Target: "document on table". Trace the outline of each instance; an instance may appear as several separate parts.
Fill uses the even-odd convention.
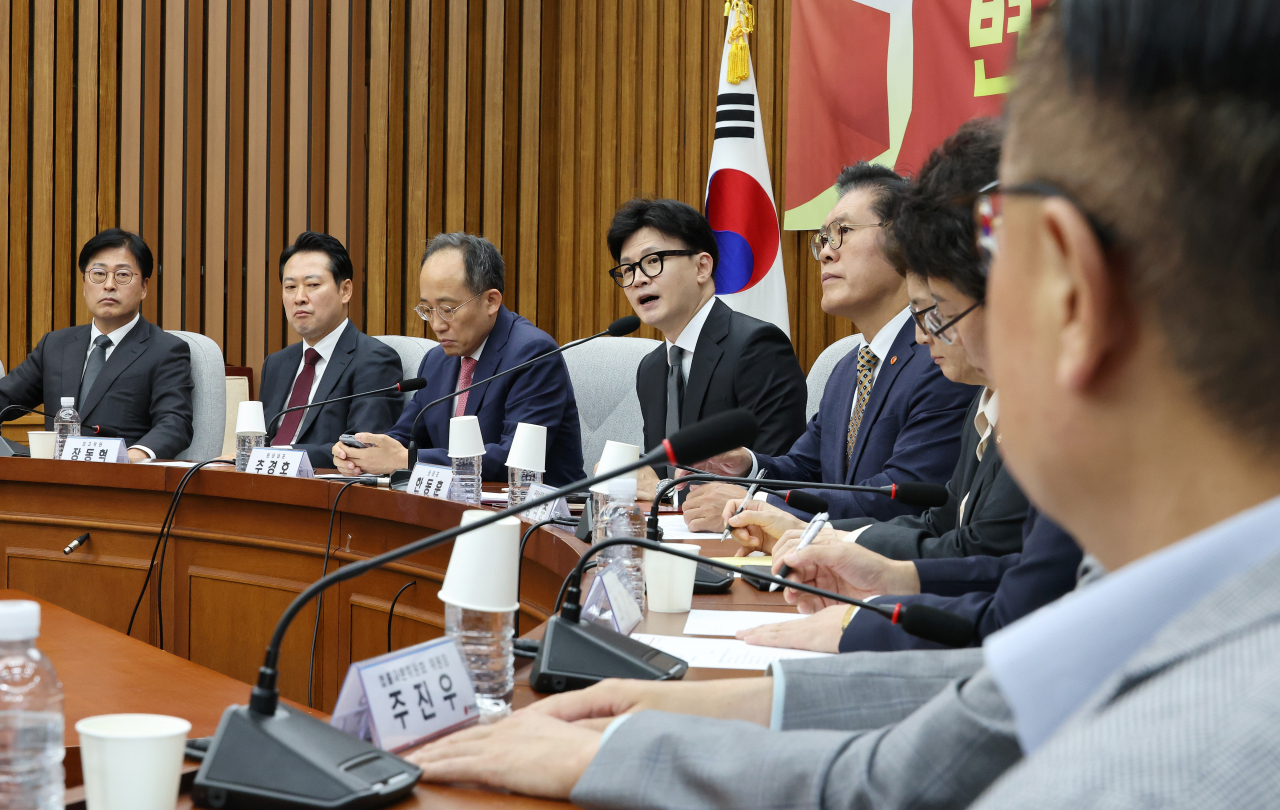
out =
[[[762,671],[775,661],[793,659],[827,657],[832,654],[798,650],[748,645],[744,642],[736,639],[715,639],[665,636],[635,633],[631,637],[648,645],[686,661],[690,667],[721,669],[736,669]]]
[[[696,543],[700,541],[715,542],[720,542],[720,534],[713,532],[694,532],[690,531],[682,515],[678,514],[664,515],[659,514],[659,525],[663,532],[663,540],[667,542],[687,542]]]
[[[683,630],[686,635],[697,636],[725,636],[732,637],[740,630],[747,630],[764,625],[796,620],[805,617],[795,612],[785,613],[758,611],[714,610],[696,610],[691,610]]]

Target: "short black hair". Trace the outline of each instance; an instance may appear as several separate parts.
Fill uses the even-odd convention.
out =
[[[1060,185],[1111,240],[1099,240],[1136,311],[1162,331],[1172,359],[1206,409],[1218,415],[1240,438],[1273,457],[1280,449],[1280,421],[1275,419],[1275,401],[1280,395],[1280,354],[1265,350],[1280,330],[1280,275],[1274,266],[1280,251],[1280,58],[1280,4],[1270,0],[1060,0],[1034,16],[1007,108],[1011,136],[1008,161],[1018,181],[1037,179]]]
[[[859,161],[853,165],[844,167],[838,176],[835,184],[838,200],[851,192],[868,188],[873,189],[872,210],[881,223],[888,223],[894,219],[900,199],[908,186],[908,180],[892,169],[884,166],[863,161]]]
[[[101,231],[85,243],[79,254],[78,262],[79,270],[83,274],[95,255],[104,250],[119,248],[127,248],[137,263],[143,279],[150,279],[153,269],[153,255],[146,243],[138,234],[118,228],[110,228]]]
[[[340,240],[330,235],[309,231],[304,231],[298,235],[294,243],[284,248],[280,256],[279,267],[280,276],[282,281],[285,266],[289,259],[298,253],[307,252],[325,253],[328,258],[329,269],[336,284],[340,286],[344,280],[353,279],[354,273],[349,253]]]
[[[442,250],[453,249],[462,252],[468,291],[477,296],[489,289],[495,289],[505,294],[505,265],[502,257],[495,245],[484,237],[463,232],[439,233],[429,241],[419,266],[425,263],[430,256]]]
[[[686,203],[670,199],[654,199],[636,198],[625,203],[615,214],[608,230],[606,239],[609,250],[615,262],[620,261],[622,247],[629,238],[643,228],[650,227],[667,236],[682,242],[688,249],[709,254],[712,259],[713,275],[719,261],[719,254],[714,232],[705,216],[696,209]]]
[[[917,178],[902,197],[897,214],[890,228],[890,240],[905,267],[921,275],[946,281],[975,301],[985,301],[986,285],[985,268],[976,250],[972,201],[980,190],[997,179],[1004,133],[1002,124],[996,119],[976,118],[966,122],[929,155]]]

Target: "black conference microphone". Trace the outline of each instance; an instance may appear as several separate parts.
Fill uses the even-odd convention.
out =
[[[315,597],[330,586],[436,546],[469,532],[644,466],[658,464],[695,463],[753,441],[760,427],[752,414],[740,409],[726,412],[676,432],[631,464],[591,477],[464,525],[444,531],[365,560],[347,564],[309,585],[286,608],[273,633],[248,706],[231,706],[225,711],[194,782],[192,794],[197,806],[228,808],[373,808],[394,802],[410,792],[422,772],[417,767],[302,712],[280,705],[277,685],[279,650],[293,618]]]
[[[13,443],[6,439],[0,439],[0,457],[8,457],[16,455],[26,456],[28,451],[20,445]],[[37,409],[19,405],[9,405],[0,410],[0,422],[4,421],[6,414],[13,410],[45,416],[44,412]]]
[[[413,392],[425,387],[427,383],[425,379],[418,377],[403,380],[393,385],[379,389],[352,394],[321,401],[286,408],[276,414],[267,424],[267,432],[269,435],[279,419],[287,413],[363,397],[383,394]]]
[[[16,410],[43,416],[47,416],[44,412],[34,408],[13,404],[0,409],[0,422],[2,422],[6,419],[6,415],[12,410]]]
[[[411,476],[416,457],[416,446],[414,437],[418,423],[428,409],[488,383],[501,377],[532,365],[544,359],[563,352],[572,347],[606,336],[619,337],[631,334],[639,329],[641,322],[637,316],[631,315],[614,320],[604,331],[571,342],[504,370],[464,388],[453,391],[447,395],[428,403],[419,410],[409,429],[407,449],[407,470],[394,472],[390,481],[393,486],[402,481],[406,481]]]
[[[588,560],[603,549],[617,545],[633,545],[734,572],[737,566],[713,559],[676,550],[664,544],[641,538],[619,537],[593,544],[579,559],[568,578],[564,604],[559,614],[549,619],[530,673],[530,685],[537,692],[559,692],[586,687],[608,678],[669,680],[682,678],[688,667],[684,661],[605,627],[581,621],[581,580]],[[927,605],[875,604],[763,573],[760,579],[872,611],[885,617],[911,635],[949,647],[964,647],[971,643],[974,633],[973,623],[966,618]]]
[[[85,425],[81,424],[81,435],[102,438],[120,438],[120,433],[115,429],[110,427],[99,425]]]

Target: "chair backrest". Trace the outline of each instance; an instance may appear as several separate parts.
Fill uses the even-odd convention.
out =
[[[249,400],[249,389],[248,378],[244,376],[226,376],[225,380],[226,390],[226,419],[223,436],[222,455],[232,455],[236,453],[236,436],[235,432],[240,403]]]
[[[417,376],[417,372],[426,353],[439,344],[435,341],[430,339],[395,335],[381,335],[374,338],[387,345],[400,355],[402,366],[402,379],[408,379]],[[405,402],[413,396],[412,392],[407,392],[403,395]]]
[[[225,361],[221,350],[215,341],[205,335],[185,331],[165,330],[185,341],[190,348],[194,388],[193,395],[193,424],[194,432],[191,445],[176,457],[181,460],[203,461],[217,457],[222,453],[226,421],[226,400]]]
[[[658,341],[641,338],[616,337],[596,340],[564,353],[579,412],[584,465],[589,473],[600,458],[606,440],[615,440],[643,447],[642,417],[636,390],[636,372],[641,359],[659,345]]]
[[[818,411],[827,382],[836,363],[862,342],[862,335],[856,334],[840,339],[823,350],[813,364],[807,377],[807,389],[806,422]]]
[[[2,361],[0,361],[0,378],[4,377],[6,372],[5,371],[4,365]]]

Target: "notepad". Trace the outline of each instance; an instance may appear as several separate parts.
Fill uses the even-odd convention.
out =
[[[722,636],[733,637],[738,631],[751,629],[759,626],[796,620],[805,617],[795,612],[738,611],[734,610],[702,610],[696,609],[690,611],[683,631],[686,635],[699,636]]]
[[[826,653],[749,645],[737,639],[715,639],[665,636],[636,633],[631,637],[669,654],[685,660],[691,668],[732,669],[763,671],[773,662],[781,660],[830,657],[831,653]]]
[[[682,515],[678,514],[659,515],[659,525],[663,532],[663,540],[667,542],[693,542],[704,541],[719,542],[721,534],[713,532],[694,532],[689,529]]]

